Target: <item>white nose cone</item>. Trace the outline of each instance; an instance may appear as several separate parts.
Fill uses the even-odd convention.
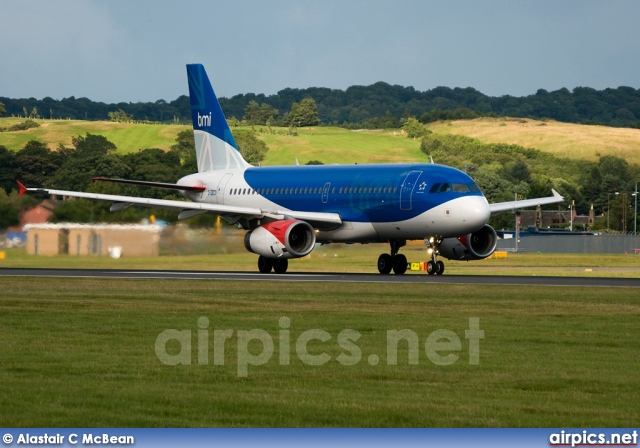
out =
[[[482,228],[487,222],[490,216],[490,210],[489,205],[485,197],[481,196],[462,196],[439,205],[430,210],[425,217],[427,222],[431,224],[428,228],[433,234],[441,236],[445,238],[455,237],[472,233]]]
[[[467,226],[474,229],[473,231],[478,230],[486,224],[490,217],[490,210],[488,202],[484,196],[467,196],[460,199],[462,202],[463,213],[466,227]]]

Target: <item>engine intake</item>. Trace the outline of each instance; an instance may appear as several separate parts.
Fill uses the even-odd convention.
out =
[[[284,220],[267,223],[252,230],[245,235],[244,242],[245,248],[249,251],[263,256],[267,258],[297,258],[302,257],[308,254],[313,250],[316,240],[316,235],[312,226],[304,221],[296,220]]]
[[[448,259],[455,260],[477,260],[486,258],[494,252],[497,244],[497,235],[494,229],[487,224],[480,229],[470,234],[454,238],[448,238],[443,240],[439,247],[439,251],[440,255]]]

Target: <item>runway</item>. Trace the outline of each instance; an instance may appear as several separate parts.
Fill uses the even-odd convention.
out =
[[[357,283],[404,283],[449,284],[499,285],[586,287],[621,287],[640,288],[640,278],[569,277],[533,276],[452,275],[430,276],[425,274],[393,275],[338,273],[311,273],[263,274],[254,272],[164,270],[134,270],[23,268],[0,268],[0,276],[38,277],[81,278],[154,279],[159,280],[218,280],[328,282]]]

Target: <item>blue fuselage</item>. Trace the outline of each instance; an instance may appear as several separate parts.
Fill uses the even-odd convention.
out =
[[[247,184],[260,195],[283,208],[302,211],[336,213],[346,221],[359,222],[387,222],[393,215],[393,221],[401,221],[413,218],[445,202],[465,196],[483,196],[474,181],[466,174],[454,168],[432,164],[382,165],[299,166],[295,167],[257,167],[248,169],[243,173]]]
[[[335,233],[318,235],[336,241],[385,240],[391,238],[417,239],[432,235],[449,237],[470,233],[485,225],[489,216],[488,204],[473,179],[463,172],[447,166],[432,164],[384,164],[375,165],[288,166],[282,167],[251,167],[240,170],[224,170],[194,174],[182,180],[186,183],[207,185],[207,191],[203,196],[187,195],[195,201],[271,210],[337,214],[345,224]]]

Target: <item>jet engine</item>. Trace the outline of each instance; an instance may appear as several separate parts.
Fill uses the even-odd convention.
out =
[[[296,220],[282,220],[268,223],[260,226],[250,231],[245,235],[244,242],[245,248],[249,251],[263,256],[267,258],[297,258],[302,257],[308,254],[313,250],[316,240],[316,235],[312,226],[304,221]]]
[[[447,259],[456,260],[477,260],[486,258],[494,252],[497,244],[497,236],[495,230],[487,224],[480,229],[472,233],[454,238],[448,238],[443,240],[439,247],[439,254]]]

